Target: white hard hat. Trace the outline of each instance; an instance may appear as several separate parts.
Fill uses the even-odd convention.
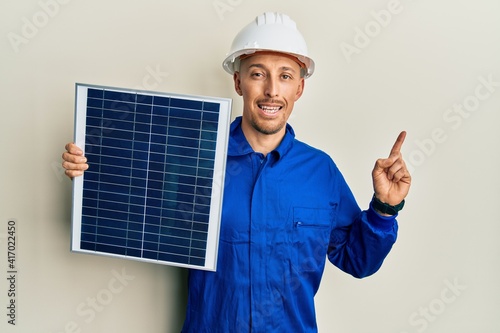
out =
[[[288,16],[284,14],[271,12],[266,12],[258,16],[239,32],[234,39],[229,53],[223,63],[223,67],[228,73],[232,74],[238,70],[240,56],[250,54],[261,51],[270,51],[292,55],[305,65],[303,76],[306,78],[312,75],[314,71],[314,61],[308,57],[307,45],[301,33],[297,30],[296,23]]]

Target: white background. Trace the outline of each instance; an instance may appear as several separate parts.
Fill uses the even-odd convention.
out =
[[[70,253],[71,181],[63,176],[60,164],[64,145],[73,138],[74,82],[234,98],[233,115],[241,114],[241,101],[234,92],[231,77],[222,70],[221,63],[235,34],[258,14],[268,10],[286,12],[296,21],[317,64],[317,71],[306,83],[306,89],[290,120],[298,138],[328,152],[339,165],[363,209],[368,205],[372,192],[370,172],[376,158],[386,156],[401,129],[409,132],[403,151],[413,174],[413,185],[400,219],[399,239],[378,274],[358,281],[328,264],[316,301],[319,332],[364,333],[411,333],[415,332],[500,333],[500,257],[498,202],[500,198],[500,130],[500,2],[496,0],[402,0],[352,1],[230,0],[136,1],[0,0],[0,105],[2,116],[0,135],[0,330],[4,332],[180,332],[187,298],[185,269],[80,254]],[[19,271],[16,326],[7,325],[6,236],[8,219],[15,218],[18,224],[17,261]]]

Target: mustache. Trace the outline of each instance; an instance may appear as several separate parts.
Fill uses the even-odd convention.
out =
[[[262,99],[257,101],[257,104],[272,104],[282,106],[286,105],[285,104],[283,101],[275,99]]]

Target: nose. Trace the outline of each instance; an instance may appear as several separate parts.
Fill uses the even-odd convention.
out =
[[[266,96],[271,97],[277,97],[279,94],[279,90],[278,83],[276,79],[270,76],[266,79],[265,94]]]

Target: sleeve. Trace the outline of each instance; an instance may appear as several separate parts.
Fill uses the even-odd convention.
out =
[[[328,250],[328,257],[329,261],[343,271],[357,278],[362,278],[371,275],[377,271],[381,266],[396,240],[397,236],[398,225],[396,219],[397,215],[391,216],[383,216],[378,214],[372,207],[371,203],[367,210],[361,211],[350,189],[339,171],[338,175],[337,184],[338,204],[333,228],[330,236],[330,240]]]

